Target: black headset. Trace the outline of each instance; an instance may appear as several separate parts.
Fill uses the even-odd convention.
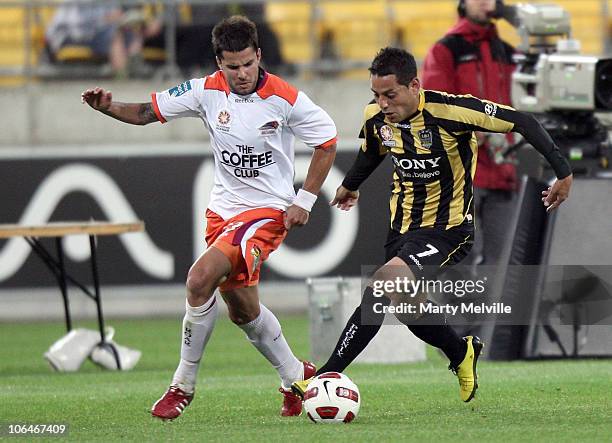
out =
[[[492,15],[492,18],[500,18],[503,16],[504,6],[503,0],[496,0],[496,7]],[[465,0],[459,0],[458,2],[457,11],[460,17],[465,17],[466,13]]]

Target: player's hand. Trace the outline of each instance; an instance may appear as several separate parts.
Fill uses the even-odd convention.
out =
[[[284,214],[283,219],[285,227],[288,230],[295,226],[304,226],[308,222],[309,218],[309,212],[302,208],[296,205],[291,205]]]
[[[87,103],[91,107],[96,110],[101,111],[105,111],[109,109],[111,105],[112,101],[112,94],[110,91],[106,91],[99,87],[94,88],[85,90],[81,95],[81,99],[82,103]]]
[[[563,201],[564,201],[568,198],[573,179],[572,175],[559,180],[556,180],[551,187],[544,191],[542,191],[542,200],[547,212],[550,212],[559,207]]]
[[[331,207],[336,206],[340,209],[347,211],[357,204],[359,196],[359,191],[351,191],[347,189],[341,185],[337,189],[336,194],[333,200],[329,203]]]

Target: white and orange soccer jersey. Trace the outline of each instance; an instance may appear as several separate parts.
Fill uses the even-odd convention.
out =
[[[218,71],[202,79],[192,79],[166,91],[152,94],[153,104],[158,119],[163,123],[169,120],[182,117],[198,117],[205,123],[208,129],[216,165],[214,185],[208,209],[227,219],[247,210],[266,207],[284,210],[292,204],[295,194],[293,185],[294,175],[294,147],[295,137],[301,139],[307,146],[327,148],[336,143],[336,127],[327,113],[311,101],[306,94],[298,90],[277,76],[261,71],[257,90],[249,95],[240,95],[232,93],[222,71]]]

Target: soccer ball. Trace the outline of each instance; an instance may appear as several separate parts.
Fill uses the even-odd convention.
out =
[[[345,375],[335,372],[326,372],[316,377],[309,384],[304,396],[304,407],[309,418],[316,423],[347,423],[353,420],[358,414],[360,407],[360,395],[357,386]]]

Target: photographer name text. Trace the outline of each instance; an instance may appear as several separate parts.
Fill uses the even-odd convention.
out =
[[[500,302],[490,304],[482,303],[468,303],[437,305],[426,303],[417,305],[410,303],[400,303],[396,305],[386,305],[383,303],[375,303],[373,307],[374,313],[405,314],[446,314],[450,315],[465,314],[512,314],[512,307]]]

